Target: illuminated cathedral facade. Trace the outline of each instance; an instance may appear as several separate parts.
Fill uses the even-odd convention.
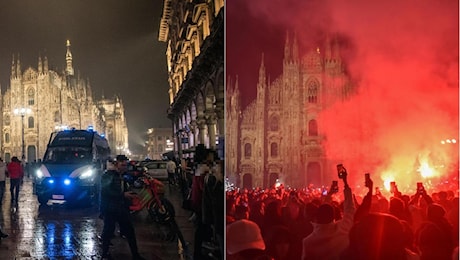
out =
[[[4,94],[0,95],[1,103],[1,153],[7,163],[13,156],[22,157],[25,162],[32,162],[42,158],[52,132],[63,129],[86,129],[90,128],[106,136],[112,149],[117,146],[128,147],[126,121],[124,117],[124,109],[120,98],[95,100],[89,80],[81,77],[79,73],[75,75],[71,50],[69,41],[66,42],[67,51],[65,56],[66,64],[64,71],[60,72],[50,69],[47,56],[39,56],[37,68],[28,67],[23,71],[19,55],[13,56],[10,79],[10,85]]]
[[[242,99],[241,89],[250,88],[254,86],[239,86],[237,76],[236,80],[228,79],[226,91],[226,174],[230,182],[241,188],[264,187],[273,186],[277,181],[291,187],[305,187],[310,184],[319,185],[326,185],[326,172],[330,167],[332,163],[327,160],[322,144],[325,138],[317,119],[320,112],[333,103],[347,98],[354,91],[350,80],[346,73],[340,53],[338,41],[326,39],[322,44],[323,48],[310,49],[305,55],[300,55],[297,38],[287,36],[285,43],[282,74],[272,80],[266,72],[263,53],[259,70],[256,97],[246,107],[242,107]]]

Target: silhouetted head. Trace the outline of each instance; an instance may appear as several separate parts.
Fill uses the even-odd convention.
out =
[[[353,226],[350,232],[350,241],[349,248],[344,253],[345,259],[406,259],[405,242],[405,238],[403,226],[397,218],[389,214],[381,213],[370,213]]]
[[[395,216],[399,219],[404,219],[405,207],[403,200],[399,198],[395,197],[394,197],[390,199],[389,208],[389,213]]]
[[[321,224],[327,224],[333,222],[335,214],[333,206],[329,204],[323,204],[318,207],[318,208],[316,216],[316,223]]]
[[[448,238],[446,238],[444,234],[438,226],[433,223],[429,222],[424,222],[416,232],[416,239],[415,241],[423,259],[449,259],[452,254],[451,250],[449,247]]]
[[[444,217],[446,212],[445,213],[445,209],[440,205],[435,203],[428,205],[427,210],[427,219],[431,221],[435,221],[440,219]]]

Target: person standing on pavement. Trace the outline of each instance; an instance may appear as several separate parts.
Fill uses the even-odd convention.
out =
[[[12,156],[12,161],[7,165],[7,169],[10,180],[10,182],[11,204],[16,206],[18,205],[19,193],[19,187],[24,175],[24,171],[20,161],[19,160],[15,155],[13,158]]]
[[[3,202],[3,195],[4,197],[6,179],[7,174],[6,165],[1,157],[0,158],[0,208]]]
[[[133,259],[139,260],[144,259],[139,253],[134,229],[129,211],[129,200],[135,198],[137,195],[131,192],[125,190],[122,174],[127,171],[128,158],[124,155],[118,155],[114,164],[114,169],[109,169],[102,175],[101,184],[101,209],[104,223],[102,235],[102,255],[103,259],[110,259],[109,250],[110,240],[114,232],[116,223],[119,223],[120,232],[125,235],[129,245]]]
[[[168,174],[168,179],[169,185],[176,185],[175,181],[175,177],[176,165],[175,161],[171,159],[169,159],[166,165],[167,170]]]

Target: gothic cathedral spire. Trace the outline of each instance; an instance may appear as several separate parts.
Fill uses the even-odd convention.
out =
[[[44,73],[47,74],[49,69],[48,66],[48,60],[46,54],[44,58],[44,63],[43,65],[44,69]]]
[[[38,64],[38,73],[40,74],[44,73],[43,72],[42,60],[40,55],[39,53]]]
[[[325,58],[326,62],[329,62],[332,58],[332,56],[331,41],[329,35],[330,34],[326,35],[325,46]]]
[[[286,38],[284,50],[284,60],[285,62],[290,61],[291,57],[290,42],[289,38],[289,34],[290,33],[286,32]]]
[[[264,53],[262,53],[261,64],[259,70],[259,84],[265,85],[266,78],[266,74],[264,62]]]
[[[72,55],[70,49],[71,43],[70,45],[70,40],[67,40],[67,45],[66,43],[67,48],[66,57],[66,69],[65,71],[67,76],[75,75],[74,74],[74,70],[72,64]]]
[[[16,76],[16,71],[15,64],[14,53],[12,56],[11,74],[11,78],[15,78]]]
[[[299,53],[297,39],[297,35],[295,32],[294,37],[294,38],[292,46],[292,57],[294,62],[298,62],[299,60]]]
[[[21,69],[20,58],[20,54],[18,53],[17,61],[16,66],[16,77],[21,77]]]

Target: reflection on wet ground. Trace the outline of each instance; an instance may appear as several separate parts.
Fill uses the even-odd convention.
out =
[[[100,259],[101,249],[97,236],[102,230],[103,222],[98,217],[99,213],[96,206],[88,208],[68,208],[63,205],[53,206],[40,206],[32,192],[32,182],[26,178],[21,188],[18,209],[11,208],[9,189],[9,182],[7,181],[5,194],[1,208],[0,226],[10,236],[0,242],[0,259]],[[185,259],[180,246],[177,242],[169,242],[162,239],[162,229],[151,221],[145,210],[133,216],[138,244],[140,253],[147,259]],[[167,196],[176,207],[176,220],[187,242],[193,243],[193,226],[188,220],[190,213],[180,208],[180,194],[177,190],[167,191]],[[110,250],[113,259],[131,259],[128,243],[119,236],[112,240],[113,245]],[[188,248],[193,248],[191,244]]]

